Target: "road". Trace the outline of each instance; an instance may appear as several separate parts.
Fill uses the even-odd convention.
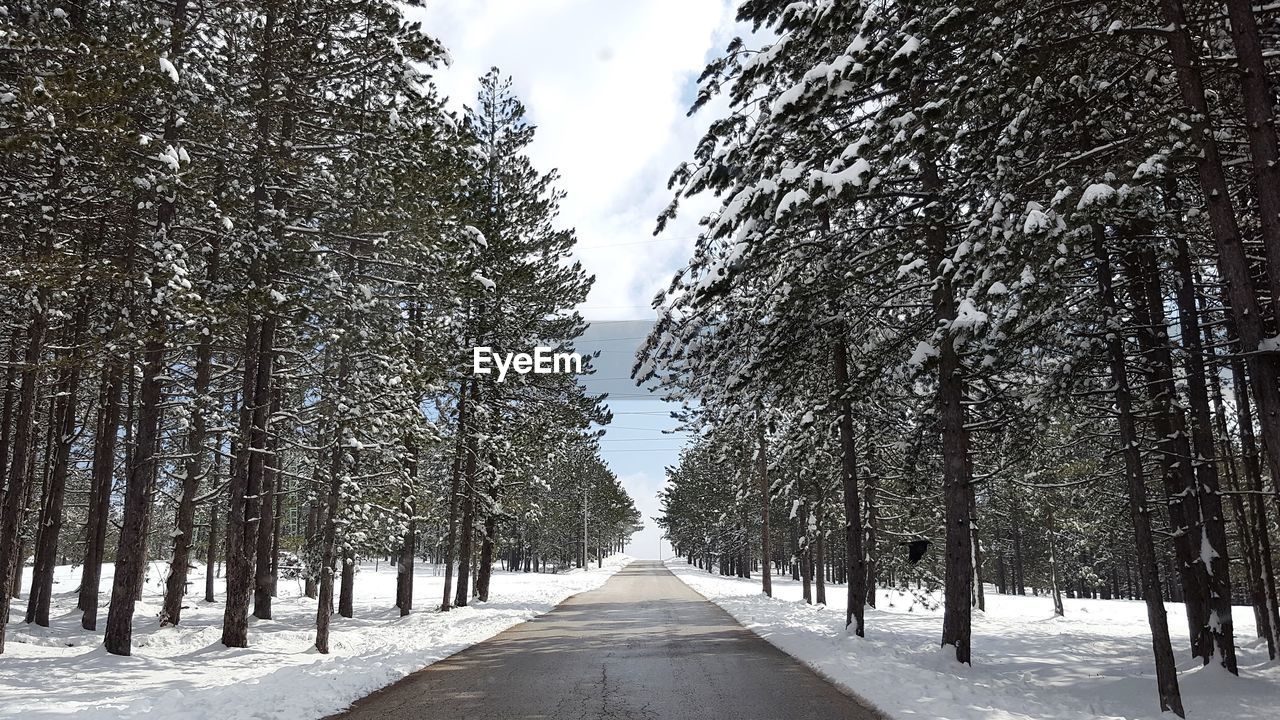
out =
[[[724,718],[734,720],[872,720],[880,717],[793,659],[739,625],[731,616],[686,586],[658,562],[632,562],[598,589],[572,597],[548,614],[512,628],[364,698],[334,719],[351,720],[465,720],[552,719],[668,720]]]

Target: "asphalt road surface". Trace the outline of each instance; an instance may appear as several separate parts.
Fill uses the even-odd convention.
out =
[[[793,659],[739,625],[731,616],[686,586],[658,562],[634,562],[597,589],[571,598],[548,614],[515,627],[415,673],[355,703],[347,712],[332,717],[347,720],[417,720],[600,719],[623,720],[709,719],[750,720],[872,720],[880,717]]]

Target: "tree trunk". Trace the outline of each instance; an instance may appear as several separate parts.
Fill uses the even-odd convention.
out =
[[[1280,477],[1280,379],[1274,354],[1259,352],[1263,336],[1263,315],[1252,280],[1250,268],[1216,139],[1210,123],[1211,114],[1206,99],[1197,47],[1188,32],[1185,11],[1181,0],[1161,0],[1160,4],[1165,20],[1171,27],[1165,36],[1177,75],[1183,103],[1191,110],[1189,122],[1200,150],[1195,157],[1210,226],[1217,250],[1217,266],[1221,280],[1225,283],[1241,351],[1245,356],[1257,404],[1263,445],[1272,477]],[[1251,150],[1256,153],[1267,150],[1256,140],[1269,130],[1274,153],[1274,129],[1269,124],[1271,115],[1268,104],[1250,101],[1246,112],[1250,118],[1257,116],[1260,122],[1250,129]],[[1250,87],[1269,82],[1265,73],[1244,78],[1245,94],[1254,95]],[[1255,172],[1276,173],[1275,162],[1266,163],[1263,156],[1255,155]],[[1219,646],[1222,664],[1231,672],[1236,672],[1235,656]],[[1267,256],[1280,258],[1280,250],[1273,235],[1267,243]],[[1277,209],[1271,208],[1263,226],[1275,232]],[[1244,30],[1237,8],[1232,14],[1233,32]],[[1280,284],[1280,267],[1271,266],[1271,281]],[[1263,194],[1278,192],[1273,182],[1268,188],[1258,190]],[[1228,639],[1225,633],[1215,633],[1215,639],[1222,643]],[[1216,622],[1229,622],[1230,618],[1217,613]],[[1239,60],[1247,65],[1253,60],[1242,56]],[[1229,603],[1229,599],[1218,598],[1219,603]]]
[[[260,619],[272,619],[272,599],[275,594],[276,576],[274,570],[277,566],[274,548],[276,537],[275,516],[276,512],[278,471],[278,455],[274,452],[275,441],[270,429],[271,420],[279,412],[283,393],[278,383],[272,378],[266,383],[268,387],[259,395],[266,408],[262,421],[262,455],[259,473],[261,478],[259,486],[260,504],[259,521],[257,530],[254,581],[254,600],[253,615]],[[275,355],[270,342],[264,342],[263,352]],[[260,363],[271,365],[271,360],[260,360]]]
[[[66,485],[69,470],[71,446],[75,435],[80,376],[80,360],[77,350],[72,350],[62,358],[68,365],[62,375],[61,392],[55,402],[55,409],[50,420],[55,433],[52,461],[47,461],[52,467],[48,469],[48,482],[41,505],[32,584],[25,621],[44,627],[49,627],[50,605],[57,559],[58,543],[63,522],[63,509]],[[77,348],[87,319],[89,299],[86,295],[76,314],[69,344],[70,348]]]
[[[4,651],[5,630],[9,617],[12,586],[20,578],[24,558],[19,541],[25,506],[25,500],[32,478],[29,472],[35,441],[35,413],[39,386],[40,362],[48,319],[44,310],[49,300],[49,293],[42,289],[39,293],[39,309],[35,311],[28,329],[27,345],[21,373],[17,415],[15,422],[5,502],[0,519],[0,653]]]
[[[146,526],[150,510],[149,491],[155,471],[156,458],[159,448],[159,422],[161,409],[165,346],[163,321],[156,321],[151,328],[152,338],[146,342],[135,448],[127,477],[123,513],[104,643],[107,652],[118,655],[131,655],[132,619],[136,598],[139,593],[146,554]]]
[[[354,590],[355,564],[355,558],[349,549],[343,555],[342,560],[341,583],[339,597],[339,615],[346,618],[352,618],[354,614]]]
[[[799,551],[797,557],[800,578],[802,583],[802,598],[806,604],[812,604],[813,600],[812,591],[812,581],[811,540],[809,530],[809,512],[807,503],[800,508],[799,521],[801,530]]]
[[[211,503],[209,513],[209,525],[206,540],[206,555],[205,560],[206,564],[205,581],[205,602],[210,603],[215,602],[217,548],[218,528],[218,518],[220,511],[219,499],[215,497]]]
[[[1049,541],[1050,582],[1055,616],[1064,616],[1064,608],[1059,579],[1057,553],[1056,527],[1053,508],[1055,500],[1051,499],[1047,511],[1047,530]]]
[[[837,392],[838,417],[837,421],[841,464],[841,479],[845,516],[845,540],[848,581],[847,588],[846,628],[852,625],[857,636],[864,637],[864,606],[866,595],[866,566],[862,543],[863,534],[852,411],[851,388],[848,371],[847,341],[842,327],[836,334],[833,346],[834,379]]]
[[[1265,252],[1273,317],[1280,318],[1280,151],[1278,147],[1271,77],[1264,60],[1264,50],[1252,4],[1249,0],[1227,0],[1226,4],[1237,65],[1245,119],[1244,129],[1248,137],[1261,232]]]
[[[407,520],[406,529],[398,556],[397,567],[397,580],[396,605],[402,617],[408,615],[412,610],[413,585],[417,538],[414,497],[412,489],[418,475],[418,451],[416,445],[410,443],[406,453],[408,458],[406,465],[407,485],[402,489],[400,510]]]
[[[1115,332],[1108,332],[1105,339],[1109,361],[1110,377],[1117,411],[1120,441],[1125,468],[1131,519],[1134,528],[1139,577],[1144,591],[1156,669],[1158,694],[1162,711],[1172,710],[1180,717],[1185,717],[1178,685],[1176,666],[1170,642],[1166,613],[1160,591],[1160,578],[1147,503],[1144,471],[1136,423],[1134,418],[1125,357],[1120,337]],[[1094,257],[1101,300],[1107,316],[1106,327],[1118,316],[1118,308],[1113,289],[1113,279],[1102,227],[1094,226]]]
[[[477,471],[477,439],[472,432],[467,439],[467,449],[464,464],[465,469],[459,546],[458,575],[454,604],[458,607],[468,606],[469,575],[472,558],[472,545],[474,530],[475,486]]]
[[[815,596],[816,604],[826,605],[826,580],[825,575],[826,563],[824,521],[824,514],[823,505],[820,501],[815,507],[814,515],[817,527],[815,542],[815,561],[816,565],[815,582]]]
[[[869,423],[864,438],[867,460],[865,478],[865,511],[866,517],[865,534],[866,578],[866,605],[876,608],[876,591],[878,583],[878,542],[877,531],[879,523],[878,510],[878,475],[876,469],[876,450]]]
[[[119,428],[124,365],[118,361],[112,361],[104,371],[100,408],[98,413],[91,475],[86,542],[80,586],[78,607],[82,612],[82,628],[88,630],[96,630],[101,569],[105,548]]]
[[[969,455],[969,439],[964,410],[965,377],[960,355],[955,345],[957,333],[949,326],[956,319],[956,303],[950,277],[944,273],[935,279],[933,314],[940,323],[946,323],[939,349],[937,401],[939,428],[942,438],[944,512],[946,521],[945,542],[944,614],[941,644],[954,646],[957,661],[970,664],[971,617],[973,585],[972,519],[970,513],[973,491]],[[936,218],[926,230],[932,267],[941,268],[946,250],[947,236],[941,218]],[[923,186],[926,192],[938,194],[943,190],[936,164],[931,158],[922,163]]]
[[[194,523],[197,494],[203,480],[206,449],[208,395],[212,373],[212,345],[207,327],[196,352],[196,374],[189,429],[186,440],[187,460],[185,464],[180,497],[176,513],[171,560],[159,622],[163,626],[179,624],[190,564],[190,555],[194,542]],[[215,275],[211,268],[210,275]]]
[[[766,438],[766,431],[762,412],[757,421],[757,450],[756,467],[761,495],[761,555],[762,559],[761,572],[762,592],[767,596],[772,597],[772,555],[770,521],[770,482],[768,476],[768,468]]]
[[[221,643],[228,647],[247,647],[248,612],[249,596],[252,590],[253,555],[256,551],[257,509],[257,488],[251,485],[250,465],[254,391],[258,370],[261,322],[251,319],[247,328],[243,355],[244,369],[240,394],[239,427],[234,453],[232,473],[228,491],[228,513],[225,537],[225,573],[226,595]]]
[[[342,481],[342,472],[344,461],[343,430],[340,424],[335,430],[329,472],[321,539],[321,564],[319,580],[316,627],[317,631],[315,647],[320,654],[329,653],[329,630],[333,609],[336,539],[336,527]],[[345,376],[345,370],[340,374]]]
[[[483,527],[483,537],[476,581],[475,593],[478,600],[482,602],[488,601],[494,550],[494,540],[496,533],[496,515],[491,506],[487,511]]]
[[[1202,521],[1203,541],[1212,549],[1211,558],[1204,565],[1208,573],[1208,607],[1212,615],[1207,630],[1226,667],[1236,668],[1231,602],[1230,569],[1226,531],[1221,502],[1217,458],[1197,304],[1189,250],[1185,236],[1178,233],[1174,262],[1178,277],[1176,299],[1179,310],[1180,335],[1186,351],[1187,375],[1186,384],[1190,409],[1192,445],[1195,451],[1191,464],[1194,471]],[[1153,275],[1149,286],[1149,303],[1156,319],[1163,319],[1163,299],[1159,289],[1158,275]],[[1154,254],[1148,251],[1149,272],[1156,272]],[[1158,304],[1162,312],[1155,311]]]
[[[1186,606],[1192,656],[1208,659],[1213,653],[1212,638],[1207,632],[1209,616],[1209,578],[1206,564],[1200,562],[1201,539],[1204,533],[1193,463],[1183,461],[1192,457],[1181,407],[1177,400],[1172,357],[1166,335],[1162,293],[1153,256],[1145,249],[1130,254],[1126,259],[1134,317],[1140,327],[1137,336],[1139,346],[1146,359],[1146,373],[1152,426],[1156,432],[1158,449],[1161,457],[1161,472],[1182,593]]]
[[[4,508],[6,493],[10,443],[10,428],[13,422],[14,407],[17,399],[18,391],[16,380],[19,363],[19,347],[21,340],[16,329],[10,336],[6,366],[4,373],[3,390],[3,405],[0,411],[0,509]]]
[[[1259,451],[1253,429],[1253,418],[1243,360],[1237,355],[1231,358],[1233,396],[1237,414],[1237,425],[1241,443],[1243,469],[1248,480],[1250,511],[1255,527],[1259,528],[1256,539],[1258,546],[1259,564],[1258,571],[1267,610],[1268,624],[1271,632],[1268,641],[1269,653],[1280,654],[1280,600],[1278,600],[1269,530],[1269,522],[1263,497],[1262,471],[1260,466]],[[1219,399],[1218,420],[1224,439],[1227,439],[1225,413],[1221,408],[1222,403]],[[1215,384],[1215,390],[1220,388]]]
[[[444,545],[444,568],[443,599],[440,607],[441,611],[448,611],[452,606],[452,587],[457,539],[459,499],[462,487],[463,458],[468,452],[467,438],[469,431],[469,397],[474,393],[475,379],[460,383],[458,402],[458,435],[455,442],[455,453],[452,465],[449,498],[447,529]]]

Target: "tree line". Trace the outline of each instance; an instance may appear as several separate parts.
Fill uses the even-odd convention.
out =
[[[507,78],[494,68],[481,79],[479,95],[462,115],[447,109],[433,82],[446,50],[389,1],[241,0],[123,0],[116,2],[19,2],[0,5],[0,267],[0,373],[0,653],[13,599],[27,591],[26,622],[48,627],[56,566],[79,565],[78,605],[85,630],[99,630],[103,562],[115,562],[103,632],[108,652],[130,654],[133,616],[153,560],[164,566],[160,625],[179,625],[201,562],[209,603],[225,581],[222,644],[246,647],[249,615],[270,619],[283,559],[297,551],[307,596],[317,599],[316,648],[327,653],[330,615],[352,616],[357,559],[393,556],[398,571],[396,605],[403,616],[413,609],[414,560],[425,557],[446,567],[440,611],[488,598],[492,567],[553,571],[615,549],[634,531],[639,513],[600,455],[594,427],[611,419],[602,396],[588,396],[571,375],[476,376],[469,367],[473,345],[516,353],[542,344],[568,353],[586,325],[574,310],[594,281],[570,256],[577,238],[558,224],[557,174],[533,168],[525,152],[535,133]],[[28,557],[33,565],[31,586],[19,587]]]
[[[706,193],[719,199],[688,262],[654,302],[662,318],[640,354],[634,375],[659,382],[701,437],[669,472],[663,527],[681,553],[707,567],[743,575],[790,570],[824,601],[824,581],[847,579],[848,625],[860,636],[877,586],[942,588],[942,642],[962,664],[972,662],[971,616],[990,580],[1003,592],[1046,591],[1062,613],[1061,595],[1140,598],[1147,604],[1161,709],[1183,714],[1174,658],[1187,654],[1237,673],[1232,601],[1250,606],[1273,659],[1280,641],[1274,568],[1280,489],[1280,186],[1273,83],[1280,32],[1276,9],[1239,0],[1094,3],[986,3],[745,0],[737,17],[753,34],[735,40],[705,68],[693,109],[720,108],[694,154],[671,175],[674,199],[657,223],[663,228],[687,197]],[[1187,603],[1187,634],[1168,627],[1163,600]]]

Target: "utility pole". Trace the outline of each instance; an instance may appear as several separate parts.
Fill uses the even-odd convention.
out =
[[[581,566],[584,570],[588,568],[587,533],[588,531],[588,500],[587,489],[584,483],[583,492],[583,510],[582,543]]]

